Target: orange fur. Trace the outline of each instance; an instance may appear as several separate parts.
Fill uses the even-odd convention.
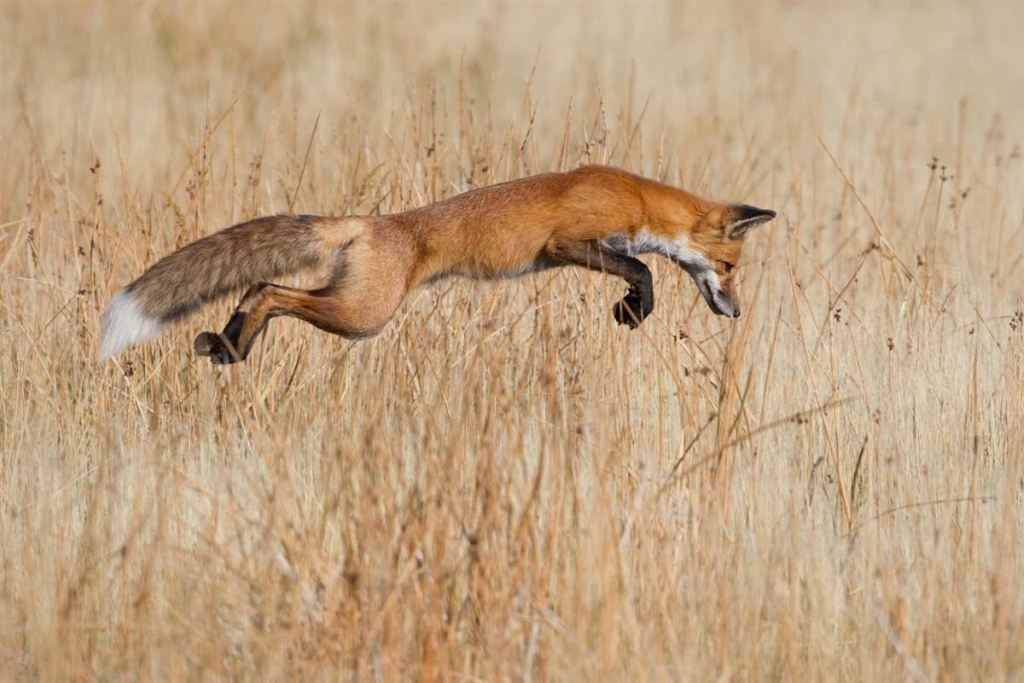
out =
[[[196,340],[196,350],[220,363],[244,359],[269,319],[282,314],[300,318],[332,333],[354,338],[375,334],[383,328],[411,289],[453,274],[482,279],[515,277],[544,268],[575,264],[624,277],[631,289],[615,310],[616,319],[635,328],[653,308],[649,271],[635,256],[644,252],[666,255],[690,273],[715,313],[737,316],[732,270],[739,259],[747,228],[773,218],[774,212],[710,201],[678,189],[612,167],[586,166],[570,172],[538,175],[469,191],[430,205],[391,215],[338,218],[280,216],[249,221],[193,243],[160,261],[114,298],[105,315],[105,336],[114,325],[129,326],[141,315],[146,331],[190,311],[202,303],[246,285],[252,285],[222,334],[204,333]],[[331,276],[323,288],[305,292],[260,281],[318,265],[331,265]]]

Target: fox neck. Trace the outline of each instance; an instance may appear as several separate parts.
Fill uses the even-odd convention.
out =
[[[664,235],[673,234],[683,234],[692,231],[707,212],[718,205],[707,200],[678,188],[648,179],[642,178],[638,189],[643,204],[646,224],[655,231]]]

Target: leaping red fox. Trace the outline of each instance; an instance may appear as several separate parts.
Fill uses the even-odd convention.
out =
[[[380,333],[411,289],[454,274],[481,279],[511,278],[553,267],[572,265],[619,276],[628,284],[627,294],[612,308],[615,321],[635,329],[654,308],[651,272],[636,256],[653,252],[667,257],[690,274],[713,313],[737,318],[740,314],[733,291],[734,270],[748,230],[775,217],[775,212],[741,204],[718,203],[612,167],[586,166],[569,172],[543,174],[472,190],[421,208],[384,216],[325,217],[284,215],[254,219],[202,238],[165,257],[113,296],[104,313],[100,358],[108,357],[161,331],[167,324],[194,311],[202,304],[248,287],[222,333],[203,332],[195,339],[195,351],[218,365],[245,360],[270,318],[290,315],[343,338],[362,338]],[[309,268],[329,266],[330,275],[322,287],[308,291],[274,284],[265,281]]]

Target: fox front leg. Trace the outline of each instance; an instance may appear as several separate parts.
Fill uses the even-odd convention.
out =
[[[652,276],[647,266],[637,259],[622,253],[598,241],[580,241],[556,239],[548,243],[547,252],[550,257],[561,263],[576,265],[587,269],[619,276],[625,280],[629,286],[626,296],[613,306],[613,316],[618,323],[634,329],[653,311],[654,303]]]

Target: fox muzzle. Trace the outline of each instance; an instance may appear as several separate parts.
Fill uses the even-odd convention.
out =
[[[734,318],[739,318],[741,313],[739,307],[734,303],[723,292],[719,291],[713,293],[712,297],[707,299],[709,306],[714,313],[718,315]]]

